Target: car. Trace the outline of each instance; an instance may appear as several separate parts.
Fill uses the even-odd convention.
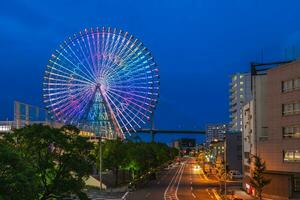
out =
[[[230,171],[229,171],[228,175],[231,180],[238,179],[242,179],[243,177],[243,175],[237,170],[232,170]]]
[[[194,170],[200,170],[201,169],[199,165],[195,165],[194,168]]]

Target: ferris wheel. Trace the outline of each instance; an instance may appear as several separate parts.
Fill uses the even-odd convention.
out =
[[[55,120],[65,124],[71,124],[86,129],[96,128],[102,137],[113,138],[119,137],[124,138],[126,133],[129,133],[145,126],[149,121],[152,116],[158,100],[159,92],[159,77],[157,65],[149,50],[137,39],[128,33],[121,30],[104,28],[86,29],[76,34],[64,41],[52,55],[45,72],[43,87],[44,99],[47,108]]]

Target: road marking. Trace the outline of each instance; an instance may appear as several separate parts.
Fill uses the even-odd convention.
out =
[[[173,192],[168,190],[170,190],[170,187],[172,187],[171,189],[173,189],[174,185],[174,180],[175,182],[177,178],[179,173],[180,173],[181,170],[183,165],[182,165],[179,167],[178,168],[176,172],[169,183],[164,193],[164,198],[165,200],[172,199],[174,199],[171,197],[173,197],[172,193],[170,194],[167,193]],[[176,195],[175,198],[176,200]]]
[[[211,199],[214,199],[213,195],[210,193],[208,189],[206,189],[206,190],[208,194]]]
[[[179,178],[175,192],[175,195],[178,200],[177,192],[178,192],[179,183],[180,184],[183,173],[184,171],[185,165],[184,163],[181,171],[180,178]]]
[[[193,190],[193,187],[191,185],[191,190]]]
[[[127,191],[122,197],[121,199],[124,200],[122,199],[126,199],[126,196],[130,193]]]
[[[216,199],[221,200],[222,199],[219,195],[215,189],[212,190],[214,195],[216,198]]]
[[[196,196],[192,191],[192,195],[195,199],[196,197]]]

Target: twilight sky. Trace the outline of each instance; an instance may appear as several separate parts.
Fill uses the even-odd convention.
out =
[[[38,0],[18,1],[11,0],[0,2],[0,89],[0,120],[13,119],[13,101],[17,100],[36,105],[43,106],[42,99],[42,83],[44,70],[52,52],[69,36],[85,28],[107,26],[116,27],[129,32],[138,38],[149,48],[160,68],[161,82],[161,95],[156,113],[155,126],[159,128],[170,128],[203,129],[207,123],[228,122],[228,98],[229,78],[231,73],[248,71],[250,61],[271,61],[295,58],[300,54],[300,1],[296,0],[161,0],[121,0],[117,1],[109,0],[82,1],[68,0],[60,0],[42,1]],[[170,141],[171,137],[159,136],[162,141]]]

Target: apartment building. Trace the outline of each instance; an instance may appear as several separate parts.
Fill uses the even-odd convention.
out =
[[[289,199],[294,198],[300,198],[300,114],[300,60],[283,65],[279,67],[273,68],[267,71],[268,80],[267,83],[267,92],[266,96],[267,104],[267,131],[266,140],[263,141],[259,150],[261,157],[266,161],[267,165],[268,175],[272,180],[271,184],[267,187],[265,192],[275,197],[277,196]]]
[[[253,164],[251,158],[252,155],[259,155],[266,164],[267,170],[264,176],[271,179],[271,183],[264,188],[263,195],[271,199],[300,199],[300,61],[296,61],[265,70],[265,75],[253,76],[252,81],[252,91],[253,99],[243,107],[243,152],[243,171],[244,173],[243,186],[248,192],[254,194],[255,192],[250,183],[249,180],[253,171]]]
[[[224,124],[211,124],[206,126],[206,144],[210,144],[212,141],[217,140],[223,140],[226,132],[228,131],[228,125]]]
[[[230,88],[229,93],[230,93],[229,100],[230,125],[230,130],[233,131],[242,131],[242,112],[241,112],[243,105],[251,99],[251,74],[249,73],[236,73],[231,76]]]
[[[243,107],[242,111],[243,127],[242,135],[243,141],[242,139],[243,152],[242,156],[243,174],[243,186],[246,191],[250,194],[254,195],[254,189],[250,183],[250,178],[254,170],[254,166],[252,160],[253,156],[258,155],[258,151],[260,146],[259,142],[266,139],[267,132],[266,117],[265,118],[266,112],[266,89],[267,91],[266,85],[268,76],[262,74],[261,75],[252,77],[252,100],[246,103]]]

